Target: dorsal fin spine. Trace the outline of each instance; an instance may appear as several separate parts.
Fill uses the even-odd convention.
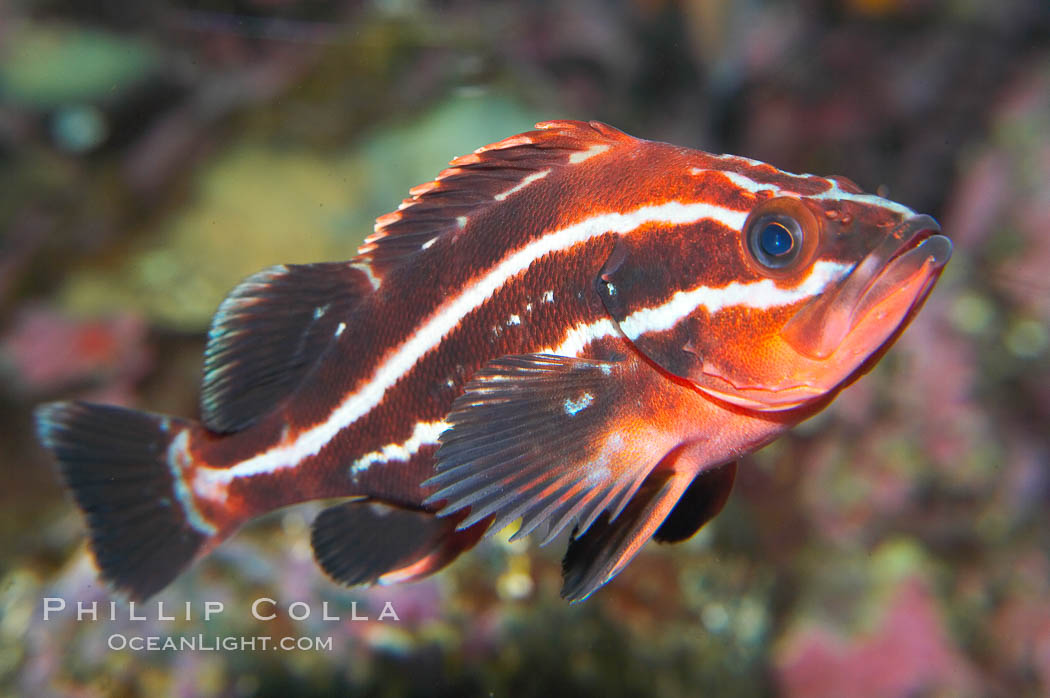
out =
[[[376,276],[381,279],[388,270],[403,263],[431,244],[436,237],[462,230],[466,222],[483,207],[503,203],[525,180],[542,178],[539,173],[552,173],[557,167],[573,165],[610,150],[623,143],[638,142],[633,137],[598,122],[564,121],[547,121],[536,124],[536,130],[514,135],[455,158],[432,180],[413,187],[395,211],[380,216],[376,219],[373,233],[366,238],[358,251],[360,260],[371,263]]]

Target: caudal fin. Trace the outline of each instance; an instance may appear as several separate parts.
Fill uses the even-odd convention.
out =
[[[182,482],[180,470],[168,455],[173,440],[192,424],[186,421],[118,407],[71,402],[45,404],[35,411],[36,430],[39,440],[54,456],[63,479],[85,515],[89,527],[90,545],[102,576],[115,587],[140,600],[160,591],[191,563],[213,532],[205,521],[191,521],[185,506],[190,493]]]

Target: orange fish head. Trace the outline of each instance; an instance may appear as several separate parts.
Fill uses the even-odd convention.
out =
[[[860,194],[849,182],[828,179],[828,190],[812,195],[761,192],[740,226],[720,225],[711,248],[711,230],[677,231],[683,256],[703,246],[709,260],[694,279],[683,280],[673,292],[631,294],[631,272],[622,261],[627,252],[614,253],[599,283],[599,293],[623,332],[642,353],[665,370],[689,381],[712,398],[757,411],[780,411],[800,408],[831,396],[872,365],[892,343],[921,306],[951,255],[952,245],[935,220],[877,196]]]
[[[951,255],[952,245],[933,218],[879,205],[773,197],[757,207],[748,218],[741,237],[741,254],[744,262],[776,284],[786,282],[803,292],[795,302],[765,307],[758,292],[753,307],[742,305],[744,331],[731,360],[725,350],[712,351],[691,377],[702,390],[733,403],[762,410],[792,409],[830,394],[880,357],[920,308]]]

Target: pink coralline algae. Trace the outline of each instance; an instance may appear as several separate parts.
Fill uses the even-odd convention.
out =
[[[777,679],[783,695],[809,698],[851,696],[855,698],[869,698],[923,694],[927,692],[946,691],[951,695],[970,695],[976,691],[976,677],[949,639],[934,599],[919,578],[910,578],[903,581],[893,593],[889,605],[874,631],[846,638],[840,637],[826,627],[808,626],[788,636],[779,654]]]
[[[119,403],[122,395],[128,394],[136,382],[150,367],[150,354],[145,345],[147,328],[140,316],[128,314],[93,320],[73,320],[56,311],[43,307],[28,306],[17,313],[12,324],[0,341],[0,359],[22,393],[37,396],[60,390],[100,390],[105,392],[85,396],[96,399],[113,396]]]

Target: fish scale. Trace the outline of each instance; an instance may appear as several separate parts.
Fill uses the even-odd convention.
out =
[[[274,267],[247,279],[219,306],[205,355],[201,423],[79,402],[52,403],[37,410],[37,432],[88,518],[90,540],[102,577],[139,599],[154,594],[252,517],[310,499],[347,498],[318,516],[311,537],[318,563],[336,580],[348,584],[406,581],[437,572],[491,531],[519,518],[546,543],[564,528],[573,530],[564,564],[566,599],[579,602],[614,577],[649,540],[682,541],[719,513],[730,492],[739,456],[760,447],[824,406],[886,350],[919,309],[950,256],[951,246],[931,218],[862,191],[848,180],[787,173],[757,161],[642,140],[597,122],[551,121],[453,160],[433,181],[413,188],[397,210],[380,217],[355,258],[346,262]],[[164,560],[147,552],[170,549]]]

